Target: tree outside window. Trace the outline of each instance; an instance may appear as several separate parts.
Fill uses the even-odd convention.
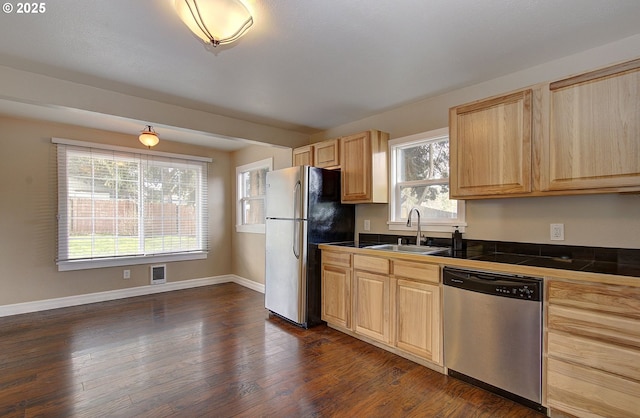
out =
[[[416,208],[420,211],[423,230],[446,231],[450,230],[450,225],[459,226],[464,226],[464,202],[449,199],[449,145],[448,130],[446,129],[428,132],[390,141],[391,167],[390,220],[389,218],[390,229],[404,229],[408,215],[412,208]]]

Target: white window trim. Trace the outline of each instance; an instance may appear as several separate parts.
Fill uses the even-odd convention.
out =
[[[194,251],[194,252],[170,254],[163,254],[148,256],[140,256],[109,258],[99,258],[91,260],[65,261],[58,261],[58,271],[68,271],[111,267],[126,266],[167,262],[188,261],[193,260],[206,259],[209,254],[205,251]]]
[[[236,167],[236,224],[235,226],[236,232],[245,233],[265,234],[265,224],[254,224],[248,225],[240,223],[242,218],[242,206],[241,201],[243,192],[240,177],[242,173],[266,167],[269,171],[273,171],[273,158],[268,158],[262,160]]]
[[[164,262],[187,261],[205,259],[208,257],[208,251],[193,251],[181,253],[163,254],[136,256],[108,257],[80,260],[56,261],[58,271],[70,271],[90,269],[136,265]],[[118,151],[146,155],[154,155],[172,158],[210,163],[214,160],[208,157],[195,156],[183,154],[171,153],[103,144],[91,142],[52,137],[50,143],[57,144],[97,149],[111,151]]]
[[[396,167],[396,154],[395,147],[402,144],[417,141],[435,139],[449,136],[449,128],[442,128],[434,130],[394,139],[388,142],[390,160],[389,179],[389,184],[388,227],[389,230],[398,231],[417,231],[417,227],[414,221],[411,228],[406,226],[406,220],[402,221],[394,221],[395,207]],[[421,219],[420,225],[423,232],[453,232],[457,227],[460,232],[465,232],[467,224],[465,218],[465,200],[457,200],[458,204],[458,219],[445,219],[439,220],[433,219],[425,220]]]

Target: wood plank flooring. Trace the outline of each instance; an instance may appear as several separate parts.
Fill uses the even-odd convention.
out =
[[[0,417],[390,417],[544,417],[534,411],[460,381],[443,375],[324,326],[304,331],[268,314],[264,307],[264,295],[231,283],[28,314],[0,318]]]

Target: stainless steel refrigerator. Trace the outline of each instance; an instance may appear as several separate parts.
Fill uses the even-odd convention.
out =
[[[319,244],[329,242],[354,241],[355,213],[354,205],[341,204],[340,172],[305,166],[298,166],[266,173],[266,254],[265,307],[275,314],[305,328],[321,322],[321,273]]]

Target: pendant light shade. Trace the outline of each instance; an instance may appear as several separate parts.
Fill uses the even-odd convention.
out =
[[[230,43],[241,37],[249,28],[253,23],[253,19],[249,11],[243,3],[239,0],[175,0],[175,8],[180,18],[189,28],[192,32],[206,43],[216,46]]]
[[[150,125],[147,125],[145,129],[140,133],[139,138],[140,142],[149,148],[153,147],[159,143],[159,138],[157,134]]]

